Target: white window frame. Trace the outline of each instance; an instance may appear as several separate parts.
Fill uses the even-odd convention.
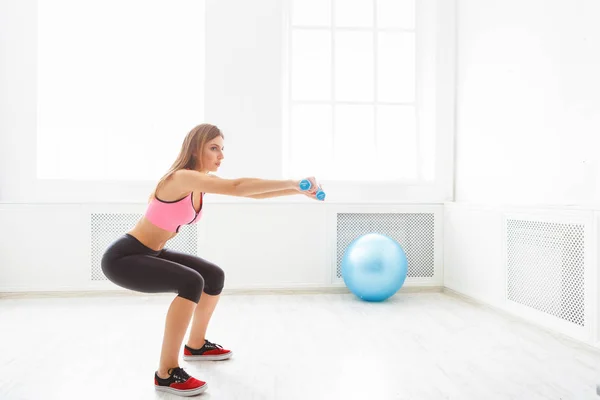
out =
[[[332,0],[331,16],[332,20],[331,27],[292,26],[292,0],[286,0],[284,14],[283,88],[282,93],[283,108],[282,163],[283,177],[288,178],[295,178],[290,172],[291,150],[291,125],[290,112],[293,104],[322,104],[413,105],[417,107],[417,129],[427,126],[432,129],[435,139],[435,178],[432,182],[416,181],[364,181],[320,180],[328,193],[327,201],[343,203],[369,202],[390,203],[406,202],[411,203],[441,203],[454,200],[454,151],[456,44],[456,0],[416,0],[416,22],[414,30],[404,29],[381,29],[376,26],[361,28],[348,28],[334,27],[333,20],[335,16],[335,0]],[[416,32],[416,80],[417,84],[414,103],[390,102],[378,102],[376,96],[372,102],[336,102],[334,97],[331,101],[291,101],[291,49],[293,28],[327,30],[331,31],[400,32],[405,31]],[[375,66],[377,66],[377,35],[374,35],[374,44]],[[332,71],[335,66],[335,54],[332,46]],[[377,90],[377,73],[375,73],[375,95]],[[375,5],[374,20],[377,15]],[[336,35],[332,35],[332,44]]]

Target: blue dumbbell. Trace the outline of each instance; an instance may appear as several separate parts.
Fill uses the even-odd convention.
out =
[[[305,179],[300,182],[300,189],[304,191],[308,190],[310,189],[312,185],[310,181],[306,179]],[[323,190],[319,188],[316,193],[316,195],[317,199],[322,201],[324,200],[326,195],[324,191]]]

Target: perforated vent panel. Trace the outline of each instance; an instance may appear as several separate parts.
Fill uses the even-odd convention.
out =
[[[394,239],[401,245],[407,256],[408,264],[407,277],[429,278],[434,276],[435,268],[435,217],[433,213],[338,213],[337,218],[337,278],[342,280],[341,263],[347,246],[358,237],[368,233],[378,233],[386,235]]]
[[[91,215],[91,279],[94,281],[107,280],[102,271],[100,263],[103,255],[107,247],[115,240],[123,235],[133,227],[141,217],[141,214],[111,213],[95,213]],[[172,239],[168,242],[166,246],[172,249],[190,254],[197,255],[197,225],[187,225],[181,227],[179,233]]]
[[[507,296],[510,300],[581,326],[585,326],[585,231],[583,225],[507,219],[506,229],[507,257]]]

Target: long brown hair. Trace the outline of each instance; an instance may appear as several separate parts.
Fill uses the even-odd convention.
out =
[[[220,135],[224,140],[224,135],[216,126],[209,124],[200,124],[192,129],[185,137],[178,156],[170,168],[161,178],[158,182],[153,192],[150,197],[151,200],[154,197],[159,186],[167,180],[175,172],[182,169],[198,169],[202,167],[201,160],[205,144]]]

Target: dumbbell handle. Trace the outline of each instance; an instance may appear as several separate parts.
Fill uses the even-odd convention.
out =
[[[307,179],[303,179],[300,183],[300,189],[304,191],[309,190],[312,186],[311,182]],[[325,199],[325,192],[321,189],[319,188],[316,193],[317,200],[321,200],[321,201]]]

